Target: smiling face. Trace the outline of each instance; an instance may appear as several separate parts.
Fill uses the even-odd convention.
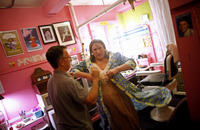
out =
[[[94,46],[91,47],[91,50],[96,60],[101,60],[105,58],[105,50],[104,46],[100,43],[96,43],[92,45]]]
[[[186,22],[188,21],[182,21],[178,24],[180,24],[179,27],[182,32],[186,32],[189,26],[190,25]]]

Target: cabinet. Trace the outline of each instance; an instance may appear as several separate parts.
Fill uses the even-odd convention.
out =
[[[47,84],[48,80],[51,76],[52,75],[50,71],[46,70],[45,72],[44,70],[40,68],[36,68],[34,71],[34,72],[31,76],[33,87],[35,89],[36,93],[41,95],[47,93]]]

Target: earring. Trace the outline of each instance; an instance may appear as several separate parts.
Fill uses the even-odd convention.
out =
[[[106,48],[105,53],[105,57],[108,57],[108,52]]]

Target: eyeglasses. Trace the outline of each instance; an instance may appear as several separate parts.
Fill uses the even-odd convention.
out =
[[[63,59],[69,59],[67,58],[71,59],[71,56],[66,57],[62,58]]]

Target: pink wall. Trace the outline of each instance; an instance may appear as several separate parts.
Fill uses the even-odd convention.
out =
[[[6,113],[9,120],[17,116],[20,111],[23,110],[29,111],[38,104],[35,94],[36,94],[32,86],[31,75],[34,71],[35,68],[40,67],[45,70],[49,70],[52,72],[53,70],[46,60],[34,63],[30,63],[26,65],[17,66],[18,61],[16,60],[37,55],[41,55],[47,51],[49,47],[59,44],[56,41],[55,43],[43,44],[38,28],[39,25],[45,25],[65,21],[71,21],[72,27],[75,34],[76,40],[78,44],[74,44],[67,47],[71,50],[70,55],[79,54],[81,51],[81,45],[77,37],[77,33],[75,30],[73,22],[71,18],[69,8],[65,6],[60,12],[56,14],[51,17],[47,16],[43,8],[21,8],[1,9],[0,14],[2,20],[0,26],[1,31],[17,30],[17,31],[24,53],[20,55],[11,57],[6,57],[2,46],[0,46],[0,58],[1,62],[0,67],[0,80],[3,86],[5,93],[1,95],[5,97],[2,101],[5,108]],[[38,32],[41,44],[43,49],[41,50],[31,52],[27,52],[20,29],[23,28],[28,28],[31,27],[36,27]],[[80,15],[77,15],[80,24],[93,15],[98,13],[103,8],[99,6],[100,7],[94,7],[87,10],[89,12],[85,12],[85,8],[80,7],[77,8],[78,12],[84,12],[84,17],[80,16],[82,14],[75,12]],[[107,13],[104,17],[97,19],[102,21],[107,20],[111,20],[116,19],[116,15],[113,15],[114,11],[109,12],[111,13]],[[9,62],[15,62],[15,67],[9,67]]]
[[[75,34],[76,40],[78,44],[74,44],[67,47],[71,50],[70,55],[79,54],[81,51],[81,46],[77,37],[77,33],[75,30],[73,22],[71,18],[69,8],[65,6],[60,12],[55,15],[51,17],[45,15],[43,8],[21,8],[1,9],[0,14],[2,20],[0,26],[1,31],[17,30],[18,35],[24,52],[24,54],[16,56],[10,57],[6,57],[2,46],[0,46],[0,58],[1,62],[0,67],[0,80],[3,86],[5,93],[1,95],[5,97],[2,101],[5,108],[6,113],[9,120],[17,116],[20,111],[23,110],[29,111],[38,104],[35,94],[36,94],[32,86],[31,75],[34,71],[35,68],[40,67],[45,70],[53,70],[46,60],[34,63],[30,63],[26,65],[17,66],[17,60],[22,59],[36,55],[41,55],[46,52],[49,47],[59,44],[56,41],[55,43],[43,44],[41,38],[40,36],[40,41],[43,49],[41,50],[31,52],[27,52],[20,29],[23,28],[36,27],[39,35],[40,35],[38,28],[39,25],[45,25],[65,21],[71,21],[72,27]],[[103,8],[101,7],[97,7],[86,10],[90,12],[85,12],[84,18],[80,17],[79,20],[80,23],[84,22],[88,18],[97,13]],[[104,15],[107,16],[102,19],[111,20],[115,19],[116,15],[112,13]],[[9,62],[15,62],[15,67],[9,67]],[[84,12],[86,8],[78,8],[78,11]]]
[[[189,106],[191,118],[196,121],[200,121],[200,106],[199,104],[200,100],[199,93],[200,95],[199,78],[200,68],[199,70],[200,62],[200,55],[199,51],[200,47],[200,41],[199,37],[200,33],[200,30],[197,29],[197,24],[199,25],[200,23],[196,23],[199,21],[195,21],[198,19],[194,16],[193,8],[196,7],[199,9],[200,5],[200,2],[187,3],[195,0],[186,0],[182,3],[179,2],[179,0],[173,1],[175,0],[170,0],[169,2],[171,9],[173,23],[177,42],[178,50],[180,58],[184,83],[185,88]],[[178,35],[176,20],[176,16],[179,16],[189,12],[191,12],[194,34],[193,36],[181,37],[181,39]],[[184,3],[185,5],[182,4]]]
[[[2,46],[0,46],[0,58],[1,62],[0,67],[0,80],[4,88],[5,93],[2,95],[5,97],[2,101],[4,105],[7,115],[8,119],[11,119],[17,116],[20,111],[23,110],[29,111],[38,104],[35,94],[36,94],[31,84],[32,83],[31,79],[31,75],[36,67],[40,67],[45,70],[49,70],[52,71],[52,69],[46,60],[34,63],[30,63],[26,65],[17,66],[17,59],[23,59],[26,57],[30,57],[38,54],[41,55],[46,52],[49,47],[59,44],[56,41],[55,43],[43,44],[41,37],[40,37],[40,41],[43,49],[41,50],[31,52],[27,52],[20,29],[23,28],[36,27],[39,35],[40,36],[39,30],[38,29],[38,25],[44,25],[51,24],[57,22],[67,21],[71,21],[70,13],[67,6],[63,9],[53,17],[47,17],[45,16],[42,8],[21,8],[1,9],[0,13],[1,19],[0,30],[2,31],[17,30],[18,34],[24,53],[24,54],[16,56],[10,57],[6,57],[4,52]],[[70,52],[71,55],[82,52],[79,44],[74,44],[68,47],[69,49],[76,48]],[[9,67],[9,62],[15,62],[15,67]],[[77,43],[80,42],[76,39]],[[73,23],[72,27],[73,29]]]

